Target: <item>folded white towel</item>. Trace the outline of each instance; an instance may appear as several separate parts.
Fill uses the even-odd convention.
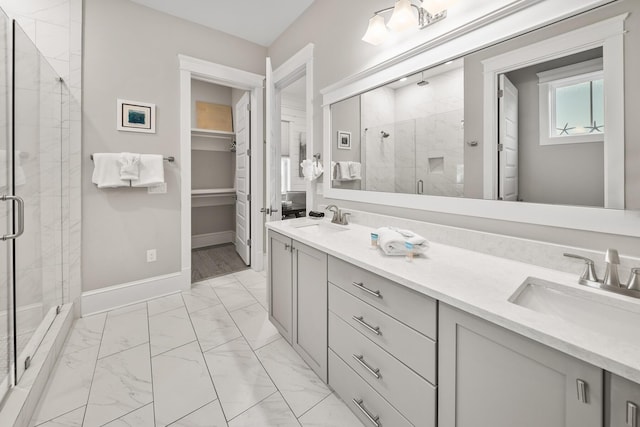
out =
[[[135,180],[139,179],[139,172],[140,154],[136,153],[123,152],[121,153],[118,161],[120,165],[120,179],[125,180]]]
[[[323,167],[319,161],[306,159],[299,163],[302,169],[303,175],[306,180],[311,181],[315,180],[322,175],[323,171]]]
[[[97,185],[98,188],[130,187],[130,181],[120,179],[120,165],[119,163],[120,153],[94,153],[93,155],[94,169],[92,177],[92,182]]]
[[[164,183],[164,171],[163,156],[156,154],[140,154],[139,179],[130,181],[133,187],[148,187]]]
[[[413,244],[413,253],[416,254],[424,253],[429,247],[428,241],[423,237],[409,230],[394,228],[396,227],[382,227],[377,230],[379,245],[385,254],[390,255],[405,255],[407,251],[405,244],[407,242]]]
[[[353,180],[360,180],[361,178],[361,163],[357,162],[349,162],[349,177]]]
[[[341,161],[339,162],[338,163],[338,177],[337,179],[345,180],[346,179],[350,179],[350,177],[349,164],[352,162]]]

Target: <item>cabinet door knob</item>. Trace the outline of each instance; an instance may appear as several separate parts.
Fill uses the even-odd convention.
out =
[[[588,404],[588,386],[586,382],[584,380],[578,379],[577,382],[577,397],[578,399],[581,403]]]
[[[638,407],[635,403],[628,401],[627,402],[627,403],[626,426],[631,427],[637,427],[637,417]]]

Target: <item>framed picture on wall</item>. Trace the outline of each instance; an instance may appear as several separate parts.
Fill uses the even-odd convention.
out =
[[[351,134],[350,132],[342,131],[338,131],[337,134],[338,134],[337,139],[337,148],[350,150],[351,148]]]
[[[117,130],[125,131],[151,133],[155,133],[156,121],[156,108],[155,104],[117,99]]]

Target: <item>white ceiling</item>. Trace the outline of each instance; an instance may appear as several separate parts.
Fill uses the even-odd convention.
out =
[[[270,46],[282,32],[286,29],[312,4],[314,0],[157,0],[130,0],[134,2],[180,18],[200,24],[244,39],[265,46]]]

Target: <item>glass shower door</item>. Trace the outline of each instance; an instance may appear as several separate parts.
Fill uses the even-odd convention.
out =
[[[62,134],[65,130],[62,118],[62,99],[64,86],[57,74],[20,27],[14,21],[13,128],[13,194],[24,200],[24,234],[13,241],[14,263],[16,366],[16,381],[19,382],[57,313],[63,299],[62,274]]]
[[[12,305],[12,281],[10,275],[10,260],[9,256],[10,240],[0,240],[0,403],[12,384],[12,363],[14,348]],[[9,37],[11,30],[11,22],[1,9],[0,12],[0,195],[7,194],[9,190],[9,167],[10,155],[9,120],[9,95],[10,91],[9,78],[10,50]],[[13,207],[11,203],[0,202],[0,235],[10,234],[11,227],[9,221],[9,209]]]

